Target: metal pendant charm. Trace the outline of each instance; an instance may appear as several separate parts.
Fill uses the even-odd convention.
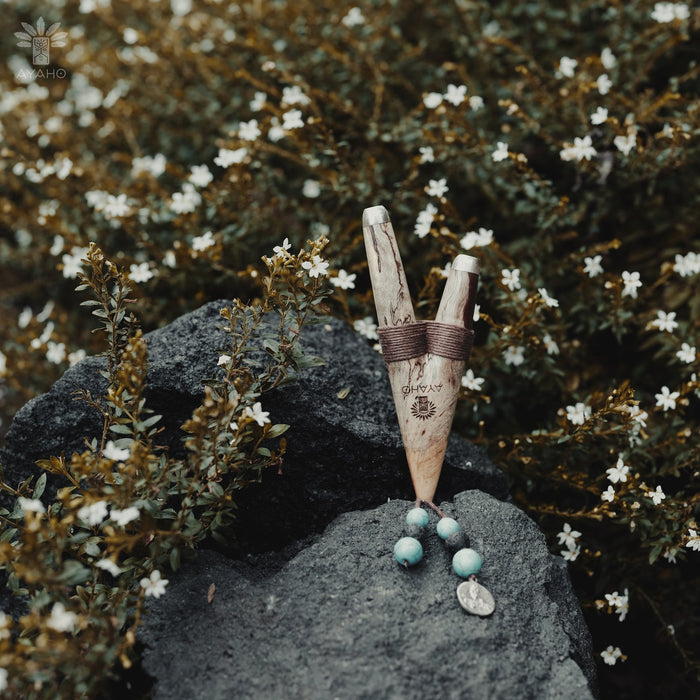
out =
[[[457,597],[462,607],[471,614],[482,616],[489,616],[495,611],[495,602],[491,593],[483,586],[475,580],[467,580],[460,584],[457,589]]]

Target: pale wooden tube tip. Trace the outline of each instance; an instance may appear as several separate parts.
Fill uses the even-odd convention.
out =
[[[390,222],[389,214],[386,208],[381,205],[370,207],[365,209],[363,213],[362,222],[363,227],[386,223]]]
[[[454,259],[452,266],[453,269],[470,273],[479,274],[480,272],[480,268],[478,259],[472,256],[461,254]]]

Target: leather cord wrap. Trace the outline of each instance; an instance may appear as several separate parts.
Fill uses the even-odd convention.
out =
[[[454,360],[467,360],[471,352],[474,334],[473,330],[466,329],[460,326],[432,321],[420,321],[399,326],[378,328],[378,333],[385,362],[390,363],[420,357],[426,354],[431,354]]]

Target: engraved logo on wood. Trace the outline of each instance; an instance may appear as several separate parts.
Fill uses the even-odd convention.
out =
[[[431,418],[435,415],[436,409],[435,404],[426,396],[417,396],[411,407],[411,412],[413,416],[422,420],[427,420]]]

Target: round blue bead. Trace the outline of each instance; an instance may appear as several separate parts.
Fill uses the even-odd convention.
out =
[[[458,523],[455,519],[448,517],[442,517],[437,524],[437,534],[445,541],[450,534],[459,531],[460,527]]]
[[[396,543],[394,547],[394,557],[399,564],[407,566],[412,566],[420,562],[423,556],[423,547],[418,539],[411,537],[401,537]]]
[[[406,516],[406,523],[409,525],[413,524],[425,527],[429,521],[429,516],[427,512],[422,508],[416,507],[409,511]]]
[[[474,550],[470,548],[464,548],[457,551],[454,556],[452,562],[454,572],[461,577],[466,578],[479,572],[482,565],[482,560],[480,555]]]

